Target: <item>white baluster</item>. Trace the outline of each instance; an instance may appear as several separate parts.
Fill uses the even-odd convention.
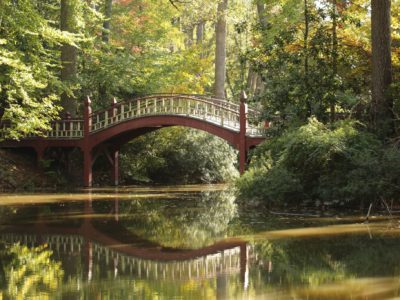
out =
[[[124,120],[125,116],[124,113],[125,115],[125,108],[124,104],[121,104],[121,114],[120,115],[121,121]]]
[[[54,125],[56,125],[56,137],[59,137],[59,123],[58,122]]]

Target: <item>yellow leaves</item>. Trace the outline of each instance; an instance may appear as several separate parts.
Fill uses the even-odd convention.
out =
[[[63,274],[60,263],[52,260],[51,257],[52,252],[47,249],[47,245],[43,245],[35,248],[29,248],[18,244],[14,244],[7,251],[13,258],[10,265],[5,270],[8,278],[7,297],[14,299],[24,299],[28,298],[33,299],[44,299],[49,298],[45,291],[54,290],[58,288],[61,282]]]
[[[301,51],[303,47],[299,44],[298,43],[296,44],[287,44],[285,47],[285,51],[288,52],[295,53]]]

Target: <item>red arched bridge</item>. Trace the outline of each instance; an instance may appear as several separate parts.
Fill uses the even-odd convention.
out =
[[[80,148],[83,153],[84,167],[83,177],[84,185],[89,188],[92,184],[92,167],[97,157],[103,154],[108,158],[113,170],[113,184],[118,185],[119,164],[118,160],[120,147],[134,138],[144,134],[164,127],[175,126],[184,126],[202,130],[219,137],[225,140],[239,151],[239,159],[240,173],[244,172],[249,149],[261,143],[264,139],[265,123],[260,121],[261,112],[253,109],[248,109],[245,98],[238,104],[224,100],[194,95],[157,94],[116,103],[115,99],[109,108],[92,112],[91,103],[89,97],[85,102],[83,119],[74,119],[68,118],[52,122],[52,130],[45,133],[43,137],[29,136],[18,141],[12,140],[7,140],[0,142],[0,147],[30,147],[35,149],[39,160],[43,159],[46,149],[53,148],[60,148],[67,149]],[[1,129],[4,129],[8,125],[4,122]]]

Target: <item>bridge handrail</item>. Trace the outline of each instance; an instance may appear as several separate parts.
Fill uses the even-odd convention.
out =
[[[113,107],[109,107],[107,108],[94,111],[92,113],[90,116],[94,116],[98,114],[104,113],[105,111],[109,111],[113,109],[113,108],[116,109],[123,105],[148,99],[155,99],[162,98],[163,95],[170,98],[175,99],[182,99],[193,100],[216,106],[218,108],[226,110],[232,113],[236,113],[239,114],[238,110],[235,110],[229,107],[225,107],[224,105],[219,105],[212,101],[208,101],[207,99],[200,98],[178,94],[174,95],[160,94],[156,94],[158,95],[152,95],[141,97],[126,100],[115,103],[117,104]],[[239,107],[239,105],[228,102],[230,107],[231,106]]]
[[[239,103],[233,102],[226,99],[214,97],[212,95],[190,94],[167,93],[166,93],[155,93],[157,94],[146,95],[141,97],[158,96],[179,96],[177,95],[188,97],[192,97],[199,98],[213,102],[217,102],[221,104],[223,106],[228,106],[235,109],[235,110],[239,111],[240,105]],[[256,119],[261,117],[262,113],[251,105],[252,104],[248,104],[248,116],[251,118]],[[136,99],[135,97],[133,100]]]
[[[170,93],[157,93],[155,94],[140,96],[133,98],[117,102],[115,108],[116,108],[123,104],[126,104],[140,100],[152,99],[156,98],[165,97],[173,97],[181,99],[186,99],[204,101],[205,99],[208,103],[219,104],[223,108],[227,108],[239,111],[240,104],[233,102],[220,98],[210,97],[206,95],[201,95]],[[258,115],[262,113],[249,106],[248,113],[251,114]],[[109,108],[100,109],[93,111],[92,115],[97,113],[101,113],[106,111],[112,109],[112,107],[107,107]]]
[[[200,98],[216,102],[230,103],[228,104],[239,106],[239,104],[232,101],[230,101],[227,99],[222,98],[218,98],[212,95],[196,94],[176,93],[151,93],[153,94],[144,95],[133,98],[134,99],[138,98],[142,98],[154,96],[167,96],[165,97],[178,96],[191,97]]]
[[[227,126],[235,129],[239,129],[239,123],[240,115],[239,111],[201,98],[190,96],[184,96],[180,95],[172,96],[150,95],[152,96],[143,97],[120,102],[115,104],[109,108],[93,112],[90,116],[92,120],[91,125],[91,133],[133,118],[142,116],[163,114],[164,115],[174,114],[181,115],[185,115],[197,118],[208,119],[212,122]],[[185,103],[180,101],[185,99]]]
[[[63,119],[50,121],[50,125],[51,129],[42,131],[43,136],[51,138],[58,138],[62,137],[75,138],[79,138],[83,137],[84,124],[84,120],[81,118],[69,118],[67,119]],[[10,120],[4,119],[0,121],[0,137],[4,136],[3,129],[10,128],[11,124]],[[36,138],[42,136],[39,134],[35,134],[31,133],[24,138]]]

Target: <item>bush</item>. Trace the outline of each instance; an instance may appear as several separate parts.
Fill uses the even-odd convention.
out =
[[[395,146],[384,146],[373,134],[366,132],[361,124],[353,121],[341,121],[331,126],[324,125],[312,117],[307,124],[298,128],[290,130],[281,136],[267,141],[255,150],[250,168],[237,182],[239,193],[242,198],[253,198],[274,204],[291,203],[299,203],[306,200],[319,201],[327,203],[357,203],[376,200],[380,197],[391,199],[398,193],[400,180],[400,172],[397,168],[400,164],[400,152]]]
[[[122,177],[127,183],[137,181],[173,184],[178,183],[182,184],[187,183],[206,183],[227,182],[238,176],[238,172],[235,166],[237,159],[237,154],[234,149],[221,139],[206,133],[199,131],[182,127],[173,127],[160,130],[140,137],[134,140],[123,148],[121,157]]]

